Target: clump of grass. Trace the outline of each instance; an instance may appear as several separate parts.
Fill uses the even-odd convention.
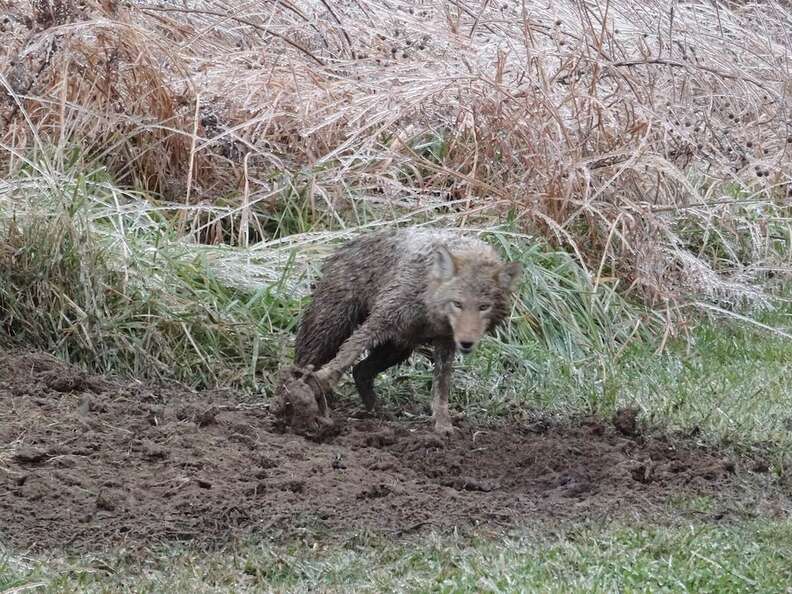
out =
[[[163,241],[162,246],[152,246],[150,237],[141,239],[128,235],[121,238],[108,232],[107,223],[80,193],[75,199],[49,205],[52,210],[37,209],[21,217],[2,220],[0,231],[0,339],[2,345],[41,349],[95,371],[116,373],[151,379],[174,379],[196,387],[223,385],[253,387],[259,382],[269,385],[270,375],[283,361],[282,346],[294,325],[300,301],[273,283],[251,290],[232,288],[216,277],[205,254]]]

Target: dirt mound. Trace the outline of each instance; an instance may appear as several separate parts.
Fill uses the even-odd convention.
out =
[[[724,500],[739,495],[746,474],[724,455],[658,435],[641,435],[632,422],[629,433],[590,419],[557,426],[549,423],[479,427],[466,425],[447,443],[434,435],[428,418],[420,423],[354,420],[335,410],[335,434],[322,444],[279,432],[265,406],[243,404],[223,392],[192,393],[181,389],[97,379],[67,368],[46,355],[8,355],[0,357],[0,539],[16,546],[38,548],[104,549],[111,545],[142,546],[181,539],[212,545],[243,534],[293,534],[306,527],[341,533],[365,529],[401,534],[427,526],[440,529],[519,525],[554,518],[628,517],[662,512],[671,496],[705,494]]]

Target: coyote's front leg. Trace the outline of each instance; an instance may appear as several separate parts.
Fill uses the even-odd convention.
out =
[[[448,406],[453,360],[455,353],[455,346],[453,340],[437,340],[434,346],[434,366],[432,390],[432,407],[434,423],[434,431],[442,435],[448,435],[452,433],[454,428],[451,422]]]

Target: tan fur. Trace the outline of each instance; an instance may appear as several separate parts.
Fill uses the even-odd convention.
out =
[[[296,364],[303,367],[312,365],[321,384],[328,392],[366,350],[369,355],[352,369],[356,386],[367,409],[372,410],[377,405],[373,382],[377,374],[406,360],[415,348],[431,345],[434,365],[432,406],[436,430],[444,434],[452,431],[447,401],[450,388],[451,366],[456,349],[469,353],[485,333],[493,330],[507,316],[511,296],[522,270],[517,262],[504,264],[493,248],[480,240],[465,237],[454,231],[412,228],[371,234],[349,242],[324,263],[321,278],[314,289],[312,302],[302,316],[296,339]]]

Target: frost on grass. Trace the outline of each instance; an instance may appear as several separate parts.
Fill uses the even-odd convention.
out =
[[[373,0],[339,4],[307,0],[289,3],[193,2],[187,7],[167,2],[98,3],[61,1],[12,6],[0,30],[3,100],[0,110],[4,170],[18,174],[31,150],[55,144],[58,149],[38,175],[52,176],[66,169],[71,147],[80,146],[77,158],[105,167],[119,183],[160,195],[157,207],[177,219],[181,234],[203,243],[251,246],[251,261],[232,260],[256,274],[256,255],[269,251],[267,241],[309,229],[344,226],[363,205],[378,207],[383,218],[423,209],[450,209],[462,224],[482,223],[510,212],[518,227],[574,254],[594,284],[615,284],[658,307],[701,300],[727,307],[762,296],[757,284],[782,272],[788,254],[792,135],[789,125],[789,40],[792,12],[787,4],[772,2],[758,4],[647,2],[467,2],[462,4]]]

